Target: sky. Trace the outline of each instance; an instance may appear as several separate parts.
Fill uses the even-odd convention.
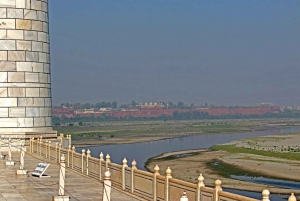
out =
[[[235,105],[249,106],[264,102],[271,102],[276,105],[300,105],[300,0],[211,0],[207,1],[197,0],[63,0],[49,2],[51,53],[51,64],[52,96],[54,105],[65,102],[74,103],[94,103],[104,101],[117,101],[119,105],[125,103],[130,103],[133,99],[137,102],[182,101],[188,104],[200,105],[209,104],[230,106]]]

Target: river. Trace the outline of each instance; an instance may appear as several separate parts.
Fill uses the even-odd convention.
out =
[[[134,158],[136,160],[138,169],[145,170],[144,165],[149,158],[159,155],[163,153],[184,150],[207,148],[217,144],[221,144],[229,142],[235,140],[264,136],[300,132],[300,127],[288,127],[284,128],[272,128],[269,130],[250,132],[239,133],[217,134],[210,134],[192,135],[161,140],[156,141],[144,142],[128,144],[120,144],[104,145],[91,147],[81,148],[77,148],[77,152],[81,153],[81,149],[90,149],[92,156],[99,158],[100,151],[105,155],[108,153],[111,157],[111,161],[118,164],[122,164],[122,160],[123,160],[125,156],[128,162],[129,166],[131,166],[131,162]],[[256,197],[261,195],[257,193],[248,192],[244,191],[239,191],[239,194],[246,195],[250,197]],[[273,195],[273,201],[278,201],[287,200],[279,197]],[[234,190],[228,190],[231,191],[236,191]]]

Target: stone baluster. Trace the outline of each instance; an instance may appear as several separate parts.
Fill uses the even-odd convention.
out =
[[[103,199],[101,200],[106,201],[111,201],[111,174],[109,170],[109,168],[107,168],[106,172],[104,174],[103,190]]]
[[[70,134],[68,138],[69,140],[69,145],[71,146],[72,141],[71,140],[71,136]]]
[[[205,187],[204,180],[204,178],[201,173],[198,178],[197,193],[197,197],[196,201],[200,201],[201,197],[201,187]]]
[[[14,161],[12,161],[12,151],[11,153],[12,149],[11,151],[12,147],[11,148],[12,141],[11,143],[11,138],[9,138],[8,143],[8,161],[6,161],[6,166],[13,166],[14,165]]]
[[[59,181],[59,189],[58,196],[53,196],[53,200],[56,201],[69,201],[69,196],[65,196],[65,168],[66,170],[65,158],[63,154],[60,159],[60,164]]]
[[[62,155],[61,154],[62,144],[59,144],[59,145],[58,149],[59,147],[58,152],[58,156]],[[59,161],[58,162],[60,163],[61,156],[60,158],[59,156]]]
[[[45,145],[45,157],[47,160],[48,156],[48,140],[46,140]]]
[[[156,164],[155,168],[154,166],[153,181],[153,201],[157,201],[157,175],[160,175],[159,171],[160,169],[158,165]]]
[[[189,201],[188,196],[187,198],[187,193],[184,191],[180,199],[180,201]]]
[[[104,161],[104,156],[102,152],[101,152],[99,156],[99,180],[102,181],[102,164]]]
[[[42,139],[43,141],[42,136],[40,136],[39,147],[40,157],[42,154]]]
[[[126,167],[128,167],[126,158],[124,158],[122,162],[123,163],[122,168],[122,189],[125,190],[126,188]]]
[[[74,156],[75,150],[75,146],[73,146],[72,149],[72,170],[74,167]]]
[[[91,153],[89,149],[87,150],[86,163],[86,175],[90,174],[89,173],[89,158],[91,157]]]
[[[138,168],[136,167],[137,165],[137,164],[135,160],[134,159],[132,163],[131,174],[131,193],[134,193],[134,170]]]
[[[215,182],[214,197],[214,201],[218,201],[219,197],[219,191],[222,191],[221,184],[222,184],[221,180],[216,180]]]
[[[30,144],[29,148],[31,149],[29,149],[31,153],[32,151],[32,138],[30,136],[29,141],[29,146]],[[1,149],[1,143],[2,143],[0,139],[0,151]]]
[[[23,175],[27,174],[27,170],[24,170],[24,164],[25,150],[25,146],[23,145],[21,145],[20,156],[20,166],[18,171],[17,169],[17,174],[19,175]]]
[[[51,141],[48,141],[48,157],[51,161]]]
[[[262,191],[262,201],[270,201],[269,197],[270,195],[270,194],[269,190],[265,189]]]
[[[67,166],[69,169],[70,165],[70,153],[72,150],[70,144],[68,147],[68,157]]]
[[[109,154],[107,154],[106,157],[106,169],[109,168],[109,163],[111,162],[111,158]]]
[[[85,155],[85,151],[83,148],[82,153],[82,164],[81,165],[82,173],[84,173],[84,159]]]
[[[297,201],[297,199],[294,195],[294,193],[291,193],[291,195],[288,199],[288,201]]]
[[[58,159],[58,143],[56,141],[56,149],[55,160],[57,163]]]
[[[169,201],[169,179],[172,178],[172,172],[169,166],[166,171],[166,175],[165,179],[166,177],[165,184],[165,201]]]

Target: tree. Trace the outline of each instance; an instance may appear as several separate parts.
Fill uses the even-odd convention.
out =
[[[134,108],[136,106],[136,102],[133,100],[131,104]]]
[[[184,107],[184,103],[181,101],[180,100],[177,104],[178,108],[183,108]]]
[[[113,101],[111,105],[112,105],[112,108],[117,108],[117,102],[115,101]]]
[[[83,122],[81,120],[78,124],[79,126],[83,126]]]

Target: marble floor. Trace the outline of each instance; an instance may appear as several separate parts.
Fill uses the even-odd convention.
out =
[[[42,162],[46,160],[35,155],[25,154],[25,169],[30,172],[26,175],[17,175],[16,171],[19,167],[20,153],[13,153],[12,157],[15,162],[15,166],[5,166],[5,159],[0,159],[0,201],[21,201],[25,200],[32,201],[52,201],[52,196],[58,195],[59,168],[58,164],[51,163],[45,174],[52,176],[49,178],[43,178],[33,177],[31,174],[39,162]],[[66,174],[65,195],[69,196],[71,201],[74,200],[78,201],[93,200],[102,200],[103,184],[94,180],[85,177],[66,169]],[[129,201],[142,200],[127,194],[115,189],[112,189],[111,200],[114,201]]]

